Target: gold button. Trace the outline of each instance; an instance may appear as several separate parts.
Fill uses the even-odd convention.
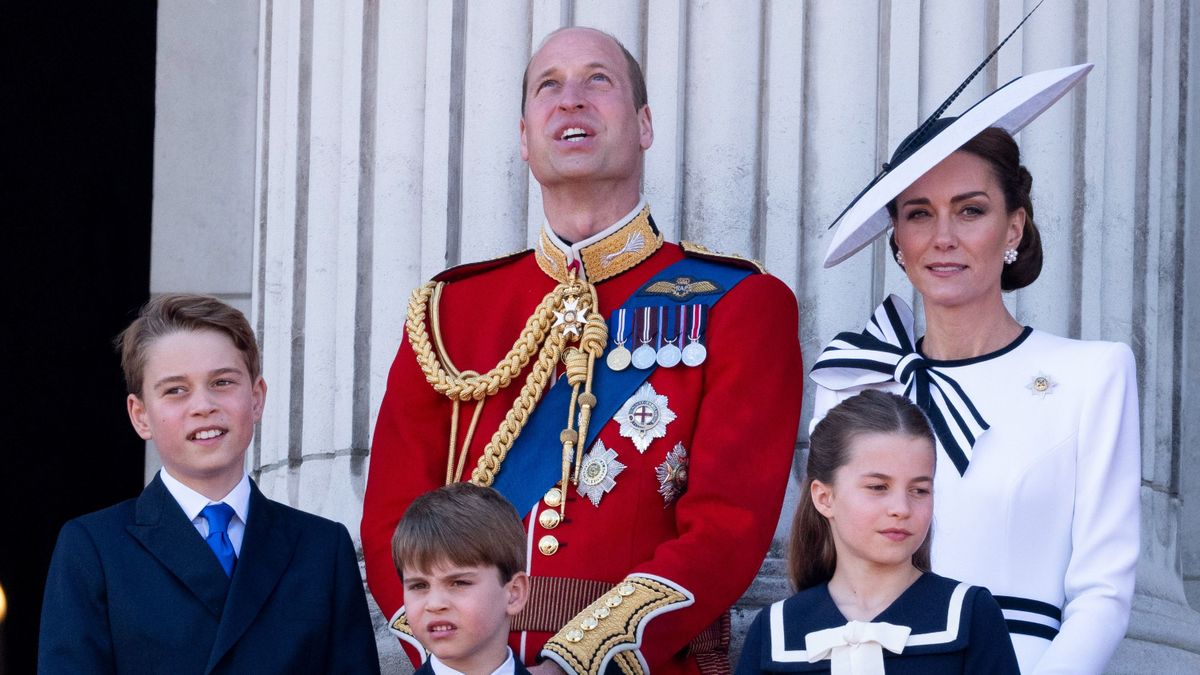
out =
[[[563,500],[563,494],[560,488],[555,487],[548,491],[544,497],[545,504],[550,507],[557,507],[561,505]]]
[[[627,597],[631,595],[635,592],[635,588],[633,584],[625,583],[618,587],[617,591],[620,596]]]
[[[593,617],[587,617],[581,622],[580,626],[583,630],[588,631],[595,629],[598,625],[598,621]]]
[[[1033,387],[1035,391],[1040,392],[1046,391],[1049,387],[1049,380],[1045,377],[1037,377],[1034,381]]]
[[[553,508],[549,508],[542,511],[539,515],[538,521],[541,526],[546,529],[554,529],[560,524],[561,520],[559,512]]]
[[[606,598],[604,604],[609,608],[615,608],[621,605],[624,599],[618,595],[613,595]]]
[[[552,535],[544,535],[539,541],[538,546],[539,550],[543,555],[550,556],[555,554],[559,548],[559,541]]]
[[[570,642],[575,643],[579,642],[584,638],[583,632],[577,629],[570,629],[565,635],[566,640]]]
[[[602,619],[607,618],[610,614],[610,609],[604,606],[600,606],[593,610],[592,616],[597,619]]]

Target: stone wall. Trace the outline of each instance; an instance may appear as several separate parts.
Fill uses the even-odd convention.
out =
[[[820,269],[829,224],[902,138],[946,96],[1027,9],[1022,1],[738,2],[559,0],[392,2],[273,0],[221,4],[174,0],[160,2],[157,116],[152,290],[213,291],[250,310],[262,341],[269,394],[266,417],[250,453],[250,467],[269,496],[342,521],[357,533],[371,431],[412,288],[446,266],[527,247],[542,218],[538,188],[517,155],[519,81],[526,59],[547,32],[563,25],[592,25],[616,34],[645,65],[657,139],[646,160],[645,192],[666,235],[758,258],[796,291],[802,312],[801,343],[810,360],[834,332],[857,325],[887,291],[913,300],[913,292],[881,244],[832,270]],[[1019,321],[1071,337],[1127,341],[1137,355],[1143,419],[1143,548],[1133,620],[1111,672],[1200,670],[1200,618],[1186,603],[1200,603],[1200,246],[1200,118],[1192,92],[1200,91],[1200,10],[1181,0],[1104,2],[1048,1],[965,93],[952,112],[1021,73],[1087,61],[1097,64],[1086,83],[1020,135],[1048,257],[1038,283],[1007,298]],[[762,604],[788,594],[778,557],[786,528],[781,526],[771,558],[738,608],[739,626]],[[392,639],[379,642],[391,671],[403,660]]]

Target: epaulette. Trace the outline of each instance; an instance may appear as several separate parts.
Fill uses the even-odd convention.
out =
[[[433,277],[433,281],[444,282],[459,280],[479,273],[500,267],[513,261],[524,255],[532,253],[533,249],[526,249],[485,260],[461,264],[444,270]]]
[[[712,251],[700,244],[686,241],[680,241],[680,246],[686,256],[727,263],[740,268],[751,269],[759,273],[766,274],[766,268],[756,260],[732,254],[725,254]]]

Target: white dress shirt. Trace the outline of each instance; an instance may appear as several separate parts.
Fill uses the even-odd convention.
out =
[[[448,666],[442,662],[434,655],[430,653],[430,664],[435,675],[464,675],[463,673]],[[507,649],[507,657],[505,661],[489,675],[512,675],[515,671],[515,663],[511,649]]]
[[[188,487],[169,474],[164,467],[160,472],[160,476],[166,488],[195,526],[201,537],[206,539],[208,535],[208,522],[201,514],[202,509],[210,504],[225,503],[234,510],[234,517],[230,520],[227,530],[227,534],[236,554],[240,556],[240,551],[245,531],[245,525],[248,515],[250,492],[250,486],[248,475],[244,474],[241,480],[227,495],[215,502]]]

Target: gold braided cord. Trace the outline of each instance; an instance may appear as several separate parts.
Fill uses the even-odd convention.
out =
[[[406,331],[417,360],[427,380],[438,393],[463,401],[480,400],[510,385],[513,378],[523,370],[544,342],[553,322],[555,308],[571,288],[569,284],[560,284],[543,298],[509,352],[496,366],[486,373],[474,376],[456,375],[445,364],[444,350],[435,349],[426,328],[431,298],[438,286],[445,282],[429,282],[414,290],[408,304]],[[433,311],[434,321],[438,321],[437,312]]]
[[[607,344],[608,338],[607,325],[599,312],[593,312],[589,317],[580,340],[580,352],[586,354],[585,374],[581,383],[585,392],[577,398],[580,406],[578,417],[579,436],[583,439],[575,448],[573,483],[578,484],[582,461],[583,446],[586,442],[592,410],[595,406],[597,401],[592,391],[595,362],[602,354]],[[566,489],[565,476],[563,490]]]
[[[451,375],[456,378],[463,376],[452,361],[444,345],[441,332],[439,307],[445,283],[437,283],[429,302],[431,323],[436,348],[442,364]],[[470,372],[468,376],[473,375],[477,377],[477,373]]]
[[[447,458],[446,475],[444,484],[448,485],[455,481],[453,470],[456,452],[455,445],[457,438],[457,433],[461,402],[457,400],[452,400],[452,409],[449,439],[449,448]]]
[[[486,398],[477,403],[472,419],[463,442],[461,451],[459,455],[454,476],[455,481],[460,480],[464,469],[469,448],[474,436],[483,408],[487,400]]]
[[[562,350],[563,336],[561,332],[555,332],[548,337],[545,344],[516,399],[512,408],[507,412],[503,421],[486,446],[471,476],[471,482],[483,486],[491,486],[507,453],[539,401],[546,386],[553,374],[556,363]]]
[[[460,450],[456,451],[455,446],[458,436],[458,424],[462,402],[457,399],[452,399],[452,409],[449,444],[445,484],[448,485],[459,480],[462,475],[469,448],[478,424],[483,409],[488,399],[484,398],[476,404]],[[463,376],[476,376],[475,371],[465,371]],[[438,335],[435,326],[435,337]]]
[[[578,404],[580,428],[585,434],[595,400],[591,390],[595,360],[602,354],[607,342],[607,325],[598,310],[598,298],[594,286],[573,277],[557,286],[542,299],[512,347],[502,360],[487,373],[459,372],[450,360],[442,340],[438,308],[444,283],[429,282],[415,290],[410,298],[406,323],[408,338],[427,381],[439,392],[453,400],[450,444],[447,460],[447,483],[459,478],[486,398],[507,387],[537,353],[537,357],[511,408],[485,447],[471,476],[471,482],[486,486],[492,484],[507,454],[537,405],[554,374],[557,362],[562,357],[572,392],[566,429],[563,433],[563,489],[567,485],[571,463],[579,464],[582,442],[573,428]],[[473,400],[478,402],[461,449],[456,450],[460,403]],[[585,317],[582,334],[577,333],[576,324],[562,321],[563,314],[570,311],[585,297],[591,305],[580,305],[579,310]],[[426,327],[427,318],[432,326],[433,341]],[[579,347],[567,347],[573,341],[579,341]],[[557,313],[558,325],[552,323]]]

